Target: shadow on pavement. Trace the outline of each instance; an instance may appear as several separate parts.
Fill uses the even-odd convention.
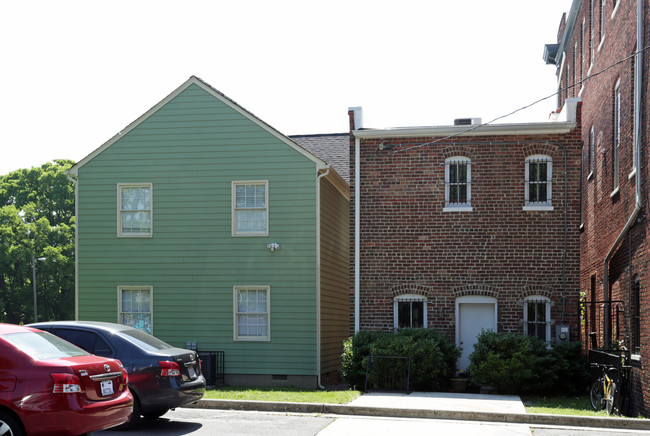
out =
[[[148,434],[153,433],[162,436],[183,435],[195,432],[201,428],[202,424],[193,422],[173,421],[164,417],[154,420],[147,420],[143,419],[132,427],[127,430],[121,430],[119,431],[110,429],[92,433],[93,436],[108,436],[131,435],[136,435],[141,434],[146,431]]]

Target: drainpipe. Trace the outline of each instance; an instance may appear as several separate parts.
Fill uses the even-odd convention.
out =
[[[355,202],[354,231],[354,287],[355,291],[354,298],[354,334],[360,332],[360,202],[360,146],[361,142],[360,139],[355,137],[355,192],[354,196]],[[354,113],[352,130],[362,129],[362,107],[352,107],[348,109]]]
[[[608,301],[611,297],[609,291],[609,266],[611,259],[620,243],[628,233],[635,221],[641,210],[642,205],[641,194],[641,175],[640,158],[641,124],[642,84],[643,44],[643,0],[637,0],[637,50],[635,57],[634,118],[634,127],[633,138],[634,152],[636,156],[634,169],[635,173],[636,201],[634,210],[607,254],[604,261],[603,288],[604,301]],[[605,345],[610,345],[610,307],[605,305],[605,323],[604,327]]]
[[[321,382],[321,336],[322,332],[321,323],[321,205],[321,191],[320,187],[322,178],[328,175],[330,170],[331,166],[327,165],[324,172],[318,175],[317,179],[316,194],[316,207],[317,211],[316,218],[316,307],[316,311],[317,333],[316,337],[317,345],[317,385],[319,389],[325,389]]]

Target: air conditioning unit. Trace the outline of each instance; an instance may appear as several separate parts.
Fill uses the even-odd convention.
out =
[[[454,125],[457,126],[461,126],[478,125],[482,124],[482,119],[480,118],[458,118],[454,120]]]

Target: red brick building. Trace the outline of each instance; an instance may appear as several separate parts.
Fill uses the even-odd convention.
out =
[[[360,108],[351,110],[351,211],[354,330],[391,330],[406,327],[427,327],[444,331],[464,348],[459,366],[465,369],[478,333],[486,329],[536,335],[552,343],[563,328],[572,341],[579,338],[580,151],[581,147],[580,106],[576,100],[570,100],[565,111],[566,121],[521,124],[469,125],[383,129],[363,129],[360,124]]]
[[[582,97],[582,138],[583,146],[581,264],[581,290],[585,293],[587,304],[584,340],[588,348],[610,347],[621,343],[631,352],[632,370],[632,384],[631,413],[650,416],[650,382],[648,373],[650,328],[648,313],[650,309],[648,254],[648,199],[649,161],[646,145],[648,141],[648,55],[644,52],[649,45],[650,0],[574,0],[569,14],[562,17],[557,43],[546,45],[545,55],[546,61],[557,66],[559,92],[558,106],[562,105],[565,99],[575,96]]]

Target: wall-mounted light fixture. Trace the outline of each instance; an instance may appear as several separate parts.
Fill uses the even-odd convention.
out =
[[[266,245],[266,249],[272,252],[280,250],[280,245],[281,244],[274,242]]]

